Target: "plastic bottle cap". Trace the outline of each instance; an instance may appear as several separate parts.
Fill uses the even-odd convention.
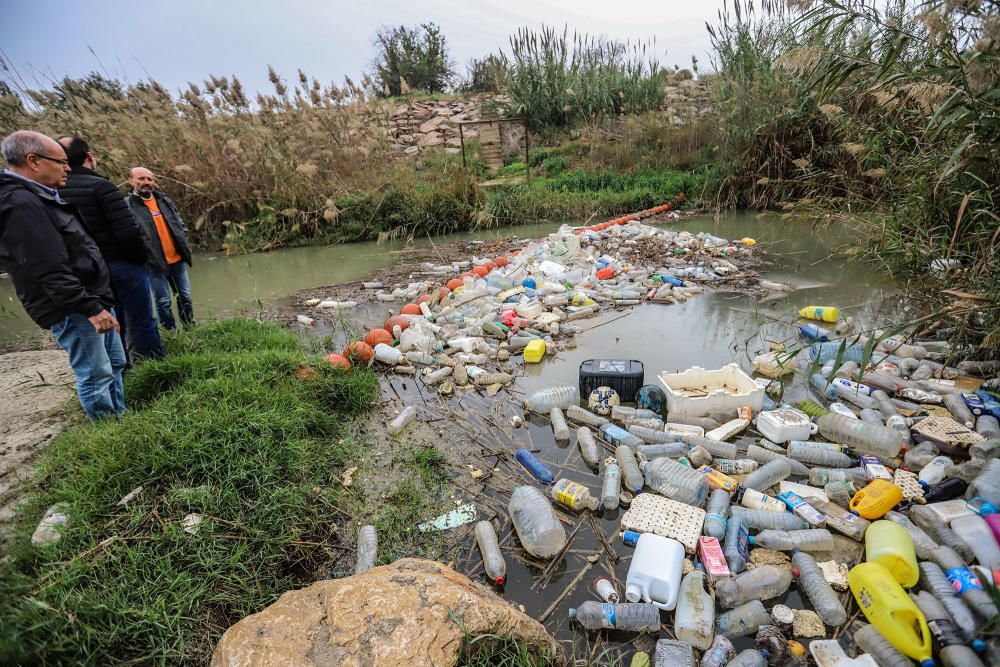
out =
[[[570,619],[575,619],[577,615],[577,609],[575,608],[571,608],[567,611]]]
[[[754,536],[748,536],[748,542],[751,546],[756,544],[756,537]]]
[[[987,645],[983,640],[979,639],[975,639],[970,642],[972,649],[978,653],[983,653],[987,649]]]
[[[498,586],[502,586],[505,582],[505,577],[501,576],[499,576],[495,578],[495,584]]]
[[[920,662],[921,667],[936,667],[937,663],[932,659],[925,659]]]

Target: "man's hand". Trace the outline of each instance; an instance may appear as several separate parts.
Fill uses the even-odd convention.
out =
[[[120,331],[120,325],[114,316],[108,310],[103,310],[95,316],[88,318],[95,328],[98,333],[105,333],[113,329],[116,331]]]

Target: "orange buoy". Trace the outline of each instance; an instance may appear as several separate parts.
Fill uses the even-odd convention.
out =
[[[360,362],[366,364],[373,358],[373,350],[371,346],[365,342],[361,341],[356,341],[349,344],[343,351],[343,356],[356,363]]]
[[[489,273],[489,269],[485,265],[475,266],[472,272],[477,276],[481,278],[485,277]]]
[[[391,345],[394,339],[391,333],[384,328],[370,330],[365,337],[365,343],[372,347],[380,343]]]
[[[453,278],[447,282],[447,289],[452,291],[464,285],[463,281],[459,278]]]
[[[438,291],[438,302],[442,301],[447,297],[448,297],[451,291],[448,287],[441,287]]]
[[[614,269],[610,267],[606,267],[597,271],[596,275],[598,279],[605,280],[610,279],[614,277]]]
[[[419,307],[416,303],[408,303],[401,307],[400,314],[405,315],[420,315],[421,311]]]
[[[385,322],[384,327],[386,331],[392,333],[394,326],[400,326],[401,330],[406,330],[409,325],[409,319],[399,315],[388,317]]]
[[[324,360],[325,361],[335,368],[338,368],[346,370],[350,370],[352,366],[349,360],[342,355],[334,353],[325,357]]]
[[[496,267],[505,267],[508,265],[509,261],[507,256],[497,256],[494,261]]]
[[[497,267],[497,266],[494,261],[490,260],[487,260],[484,264],[488,271],[491,271]]]
[[[470,277],[474,278],[477,277],[476,274],[471,271],[466,271],[459,275],[459,278],[464,280],[465,277]]]
[[[418,304],[430,301],[432,297],[431,296],[430,294],[424,294],[419,296],[416,302]]]

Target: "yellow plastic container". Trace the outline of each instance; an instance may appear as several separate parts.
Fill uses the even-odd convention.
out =
[[[537,339],[529,342],[524,349],[523,354],[525,362],[530,363],[538,363],[544,358],[546,351],[546,344],[544,340]]]
[[[931,636],[925,617],[888,570],[878,563],[863,563],[854,567],[848,574],[848,582],[854,596],[869,622],[901,653],[924,664],[933,665]]]
[[[833,323],[837,321],[838,317],[838,308],[829,306],[814,306],[810,305],[799,310],[800,317],[803,318]]]
[[[903,527],[891,521],[879,520],[871,524],[867,529],[864,537],[866,553],[865,560],[870,563],[878,563],[886,568],[900,585],[907,589],[913,586],[918,582],[919,574],[914,546],[911,538]]]
[[[879,478],[874,480],[857,492],[852,499],[849,508],[863,518],[871,520],[879,519],[901,502],[903,493],[901,488],[897,486],[891,481]]]

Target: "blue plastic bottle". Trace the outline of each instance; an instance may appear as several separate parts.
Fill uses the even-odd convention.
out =
[[[748,554],[749,530],[741,517],[730,517],[727,526],[724,553],[731,572],[735,575],[745,570]]]
[[[544,484],[553,484],[555,480],[553,473],[549,470],[547,466],[538,459],[532,452],[525,448],[520,448],[516,454],[516,459],[536,478]]]
[[[830,331],[811,323],[799,327],[799,331],[801,335],[808,339],[826,342],[830,340]]]
[[[822,364],[836,359],[842,344],[839,340],[832,342],[817,343],[810,346],[808,350],[808,358],[810,362],[817,361]],[[854,344],[845,347],[844,354],[842,358],[842,362],[851,361],[860,364],[864,354],[864,346],[860,344]]]
[[[671,285],[677,287],[683,287],[683,281],[671,275],[667,274],[662,274],[659,276],[663,283]]]
[[[829,400],[835,400],[839,395],[834,385],[829,380],[819,373],[813,373],[810,378],[810,382],[815,389],[822,395]]]

